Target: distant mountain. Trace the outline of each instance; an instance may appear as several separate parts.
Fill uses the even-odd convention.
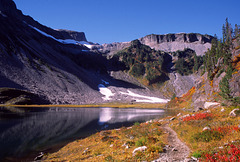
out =
[[[143,44],[151,47],[152,49],[159,50],[167,52],[174,52],[179,50],[183,50],[187,48],[194,50],[196,54],[202,56],[207,50],[207,49],[211,48],[211,42],[214,37],[209,35],[204,35],[196,33],[180,33],[176,34],[171,34],[159,35],[153,34],[145,36],[146,37],[139,38],[139,41]],[[111,55],[125,48],[130,46],[132,44],[129,42],[115,42],[115,43],[96,45],[91,48],[96,49],[97,49],[104,53]]]

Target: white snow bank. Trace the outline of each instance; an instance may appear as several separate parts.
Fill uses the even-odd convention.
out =
[[[106,88],[103,84],[99,84],[98,86],[99,90],[100,93],[106,97],[103,97],[103,100],[111,100],[110,97],[113,96],[114,96],[114,95],[110,89]]]
[[[122,92],[119,93],[131,96],[138,98],[143,98],[141,99],[136,99],[135,98],[136,102],[141,102],[156,103],[166,103],[170,100],[166,99],[163,99],[155,97],[146,96],[137,94],[132,92],[128,90],[128,93]]]
[[[85,41],[78,41],[71,39],[64,39],[66,40],[61,39],[57,39],[51,35],[48,34],[42,31],[37,28],[30,25],[29,26],[37,31],[43,35],[47,37],[49,37],[61,43],[66,44],[81,44],[91,49],[92,45]]]

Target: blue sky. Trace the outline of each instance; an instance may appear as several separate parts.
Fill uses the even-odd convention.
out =
[[[189,33],[193,32],[212,35],[217,34],[218,37],[221,37],[221,30],[222,26],[227,16],[231,25],[240,24],[240,0],[14,0],[18,9],[22,10],[25,15],[29,15],[42,24],[55,29],[66,29],[85,32],[88,41],[100,43],[122,42],[129,41],[142,37],[149,34],[161,34],[185,32]]]

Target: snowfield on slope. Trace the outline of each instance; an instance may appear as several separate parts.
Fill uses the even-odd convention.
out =
[[[128,92],[123,92],[117,89],[115,89],[116,87],[111,87],[111,89],[113,88],[115,93],[114,93],[108,88],[103,84],[106,83],[104,84],[109,84],[109,83],[102,80],[103,83],[98,85],[99,92],[103,95],[105,96],[101,98],[105,101],[114,100],[118,100],[124,99],[123,95],[127,96],[129,98],[129,102],[131,100],[135,100],[135,102],[150,103],[166,103],[170,100],[166,99],[162,99],[162,98],[146,96],[135,93],[129,90],[126,91]]]
[[[104,94],[104,97],[102,97],[104,101],[105,100],[111,100],[111,98],[109,97],[114,96],[114,92],[113,94],[112,91],[108,88],[103,85],[104,84],[100,84],[98,85],[99,91],[103,96]]]
[[[40,30],[39,29],[28,24],[29,26],[43,35],[47,37],[49,37],[61,43],[66,44],[81,44],[91,49],[92,45],[85,41],[78,41],[71,39],[64,39],[66,40],[61,39],[57,39],[51,35],[48,34]]]
[[[136,101],[136,102],[140,102],[155,103],[166,103],[170,100],[166,99],[162,99],[157,97],[152,97],[141,95],[134,93],[129,90],[128,89],[128,93],[123,92],[119,92],[122,94],[134,97]],[[139,99],[140,98],[142,99]]]

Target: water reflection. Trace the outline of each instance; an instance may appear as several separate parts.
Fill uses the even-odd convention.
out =
[[[103,108],[52,108],[48,109],[44,109],[47,111],[35,112],[27,112],[24,116],[20,118],[0,119],[0,159],[9,156],[22,156],[29,152],[38,150],[39,151],[44,148],[60,143],[64,141],[74,140],[74,139],[87,136],[99,130],[107,128],[114,128],[125,125],[128,125],[135,122],[140,122],[156,118],[162,117],[167,114],[163,110],[157,109],[125,109]]]

